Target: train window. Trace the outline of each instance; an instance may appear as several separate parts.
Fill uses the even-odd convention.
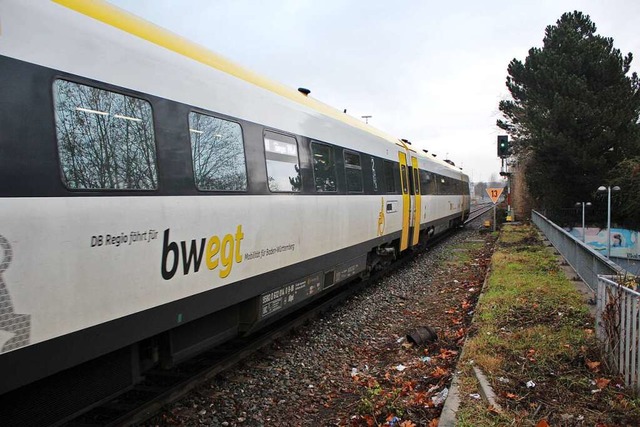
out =
[[[414,190],[416,195],[420,195],[421,194],[420,187],[420,182],[417,168],[414,168],[413,171],[413,176]]]
[[[344,150],[345,169],[347,186],[347,192],[363,192],[363,177],[360,154]]]
[[[433,173],[432,178],[433,176],[434,186],[434,194],[439,195],[445,194],[442,191],[443,187],[440,181],[442,177],[439,174]]]
[[[436,180],[434,174],[424,170],[419,170],[420,178],[420,182],[422,194],[427,195],[433,195],[437,194],[436,187]]]
[[[376,162],[374,157],[371,157],[371,165],[372,177],[373,191],[376,192],[378,191],[378,182],[376,168]]]
[[[71,189],[151,190],[157,188],[156,152],[151,105],[146,101],[121,94],[63,80],[56,80],[53,86],[56,129],[61,167],[66,186]]]
[[[450,195],[455,193],[455,189],[454,184],[451,178],[443,176],[439,176],[438,191],[439,194],[444,195]]]
[[[195,184],[199,190],[238,191],[247,191],[247,179],[245,157],[242,130],[239,124],[199,113],[191,112],[189,116],[189,130],[192,153]]]
[[[297,143],[295,138],[267,131],[264,136],[266,164],[267,168],[267,176],[269,189],[273,192],[297,192],[301,191],[302,183],[299,164]]]
[[[401,166],[401,175],[402,193],[404,194],[408,194],[409,192],[408,185],[408,181],[407,166],[403,164]]]
[[[396,175],[394,172],[394,167],[392,162],[384,160],[384,167],[385,184],[387,193],[397,193],[396,180]]]
[[[336,177],[336,166],[333,149],[328,145],[312,142],[311,146],[313,157],[313,164],[315,187],[318,192],[334,192],[337,190]]]

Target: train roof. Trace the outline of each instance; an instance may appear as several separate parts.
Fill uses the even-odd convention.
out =
[[[198,44],[107,2],[103,0],[51,0],[54,2],[74,10],[162,47],[216,69],[305,106],[332,118],[338,120],[389,141],[407,148],[401,140],[371,126],[330,106],[294,89],[264,77]]]
[[[103,0],[51,0],[51,2],[94,19],[107,25],[186,58],[223,73],[309,109],[323,116],[330,118],[361,132],[376,136],[380,141],[412,151],[427,164],[437,166],[441,170],[446,170],[456,173],[461,173],[459,169],[406,144],[402,140],[375,128],[339,110],[287,86],[271,80],[245,68],[198,44],[124,10]]]

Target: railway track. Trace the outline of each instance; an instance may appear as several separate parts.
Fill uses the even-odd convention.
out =
[[[493,203],[487,202],[489,203],[485,203],[479,204],[474,206],[470,212],[469,218],[465,221],[465,225],[473,221],[487,212],[493,208]]]
[[[89,410],[76,418],[61,421],[53,425],[76,426],[116,426],[141,424],[153,416],[165,406],[180,399],[202,384],[235,365],[270,344],[338,305],[367,286],[392,273],[415,256],[406,256],[396,261],[389,269],[372,275],[364,280],[360,279],[339,288],[297,311],[250,335],[234,339],[222,345],[203,353],[168,370],[157,369],[146,373],[143,381],[124,393]],[[465,225],[473,222],[489,210],[493,205],[481,206],[472,211]],[[449,232],[433,239],[426,248],[431,248],[440,243],[453,233]]]

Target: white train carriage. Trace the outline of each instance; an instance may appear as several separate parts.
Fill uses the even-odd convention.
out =
[[[74,393],[95,402],[138,381],[151,366],[169,364],[264,323],[334,286],[359,276],[424,241],[429,236],[462,223],[469,211],[468,179],[460,170],[300,93],[261,78],[192,43],[99,0],[0,0],[0,378],[0,394],[31,403],[45,397],[53,407]],[[73,392],[52,396],[50,391],[74,383]]]

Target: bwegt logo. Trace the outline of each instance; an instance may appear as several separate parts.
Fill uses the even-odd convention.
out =
[[[186,241],[180,241],[180,244],[170,241],[170,229],[164,230],[162,251],[161,272],[163,279],[170,280],[177,272],[181,260],[183,274],[187,275],[191,271],[197,274],[204,258],[208,270],[214,270],[220,266],[219,274],[220,278],[226,278],[231,272],[234,263],[241,263],[243,259],[241,253],[241,242],[244,237],[242,226],[238,224],[235,235],[228,233],[221,238],[216,235],[199,239],[192,239],[188,246]]]

